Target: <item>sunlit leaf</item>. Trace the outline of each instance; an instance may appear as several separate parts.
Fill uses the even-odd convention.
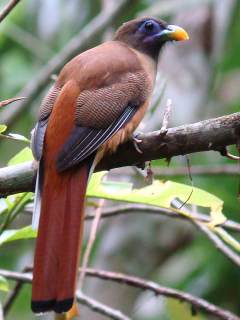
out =
[[[4,277],[0,275],[0,291],[4,291],[5,292],[9,291],[9,285],[8,281]]]
[[[139,203],[173,209],[171,205],[172,201],[177,198],[184,202],[188,199],[187,203],[203,207],[210,208],[212,220],[211,222],[212,226],[220,224],[226,221],[226,217],[222,214],[223,205],[223,201],[217,197],[203,190],[187,185],[170,181],[154,180],[152,184],[143,188],[137,189],[133,189],[131,184],[119,182],[104,180],[105,172],[98,172],[100,173],[95,173],[90,181],[87,191],[87,195],[91,197],[96,197],[114,200],[130,202]],[[189,216],[188,212],[183,208],[180,210],[175,210]],[[190,193],[191,197],[189,198]]]
[[[8,206],[5,199],[0,199],[0,217],[2,213],[5,212],[6,209],[8,209]]]
[[[196,313],[191,310],[191,307],[187,304],[182,303],[182,302],[175,299],[167,299],[166,302],[166,306],[168,313],[170,319],[179,320],[183,320],[181,319],[188,320],[199,320],[204,318],[196,311]]]
[[[15,140],[25,142],[30,143],[30,140],[24,136],[19,134],[10,133],[7,135]]]
[[[0,124],[0,134],[6,131],[7,127],[6,125],[2,124]]]
[[[34,230],[33,230],[31,226],[26,226],[28,227],[20,228],[22,229],[7,230],[2,233],[0,237],[0,245],[2,245],[9,242],[17,240],[30,239],[35,238],[37,234],[38,233]]]
[[[26,147],[23,149],[12,158],[10,160],[8,163],[8,165],[14,165],[25,162],[33,160],[33,157],[31,149],[28,147]]]

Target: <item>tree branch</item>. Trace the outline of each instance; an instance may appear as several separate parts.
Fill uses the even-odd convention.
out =
[[[213,243],[217,249],[218,250],[223,253],[225,257],[226,257],[236,265],[239,267],[240,267],[240,256],[237,254],[232,250],[219,238],[217,234],[212,231],[205,225],[193,219],[191,221],[201,232],[205,234],[210,241],[213,242]]]
[[[157,215],[161,215],[185,220],[191,223],[197,227],[201,232],[203,232],[219,251],[232,262],[239,267],[240,265],[240,256],[236,253],[220,239],[218,235],[211,230],[205,223],[211,222],[211,218],[209,216],[199,213],[192,212],[188,210],[190,216],[181,215],[175,211],[170,209],[144,205],[136,204],[127,204],[110,208],[106,208],[102,213],[101,218],[107,218],[123,214],[136,212],[138,215],[140,211],[141,212],[146,212]],[[220,228],[225,228],[239,232],[240,230],[240,224],[233,221],[226,221]],[[90,220],[94,218],[95,215],[89,214],[85,216],[85,220]]]
[[[107,317],[108,318],[115,320],[131,320],[131,319],[118,310],[111,308],[110,307],[103,304],[90,297],[89,297],[78,290],[76,293],[76,296],[77,300],[79,303],[88,307],[92,310]]]
[[[113,168],[131,165],[135,165],[147,161],[155,159],[165,158],[169,159],[174,156],[193,153],[203,151],[220,150],[224,147],[237,143],[240,135],[240,113],[233,114],[196,123],[168,129],[167,133],[164,137],[160,135],[160,131],[151,132],[140,136],[142,141],[141,146],[142,154],[138,153],[134,147],[131,141],[121,145],[115,153],[104,158],[97,167],[96,170],[108,170]],[[34,163],[25,163],[19,165],[7,167],[0,169],[0,195],[5,196],[19,192],[26,191],[33,191],[34,179],[36,172]]]
[[[193,175],[238,175],[239,173],[239,166],[237,165],[225,164],[221,165],[212,166],[200,165],[194,165],[190,167],[191,173]],[[154,175],[165,176],[163,177],[170,176],[180,176],[187,175],[187,170],[185,166],[180,166],[178,167],[172,167],[154,168]]]
[[[16,284],[12,290],[7,297],[3,307],[3,313],[6,318],[7,313],[9,312],[11,307],[21,290],[24,284],[25,283],[21,281],[17,281]],[[27,272],[30,272],[32,269],[28,267],[25,267],[22,272],[23,274]]]
[[[218,319],[229,320],[240,320],[238,316],[227,310],[221,308],[203,299],[197,297],[185,292],[166,287],[161,286],[156,283],[136,277],[114,272],[107,271],[94,269],[85,269],[86,276],[98,278],[128,285],[143,290],[148,290],[156,294],[186,302],[193,306],[198,310],[204,311],[208,314],[218,317]],[[0,275],[6,278],[11,279],[16,281],[20,281],[24,282],[31,283],[32,279],[32,274],[25,274],[18,272],[14,272],[6,270],[0,269]]]
[[[21,100],[26,99],[25,97],[15,97],[17,98],[13,98],[5,100],[0,102],[0,108],[8,105],[14,102]]]
[[[183,220],[190,221],[189,217],[180,214],[175,211],[170,209],[151,206],[147,205],[139,204],[126,204],[122,205],[119,205],[112,207],[105,208],[102,213],[101,219],[108,218],[125,214],[133,214],[146,213],[156,215],[161,215],[166,216],[172,218],[182,219]],[[231,220],[227,220],[221,227],[229,230],[230,231],[234,231],[240,233],[240,224],[236,222]],[[199,222],[207,223],[211,222],[211,218],[207,215],[197,212],[191,213],[191,218]],[[95,216],[92,214],[88,214],[85,216],[85,220],[92,220]]]
[[[20,1],[21,0],[12,0],[1,10],[0,15],[0,24],[5,18],[14,8]]]
[[[119,147],[116,153],[103,159],[97,168],[99,170],[108,169],[130,165],[135,165],[146,161],[163,158],[169,159],[175,156],[210,150],[217,151],[228,145],[237,144],[240,134],[240,112],[229,115],[198,122],[193,124],[185,125],[173,128],[169,128],[165,136],[161,136],[160,131],[153,132],[138,136],[142,141],[141,146],[142,154],[138,153],[133,146],[132,142],[125,143]]]

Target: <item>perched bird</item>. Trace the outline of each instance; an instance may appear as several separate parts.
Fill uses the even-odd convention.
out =
[[[39,214],[40,216],[34,263],[32,295],[32,310],[37,313],[53,310],[58,313],[67,312],[73,304],[76,279],[83,229],[83,219],[84,201],[87,183],[90,174],[95,166],[106,153],[114,152],[120,144],[131,138],[132,134],[142,119],[149,104],[155,81],[158,57],[160,51],[167,41],[179,41],[188,39],[187,33],[181,28],[157,19],[148,17],[132,20],[125,23],[117,30],[114,39],[82,53],[74,58],[64,66],[56,82],[50,90],[42,103],[32,139],[32,150],[35,158],[40,161],[37,179],[33,223],[37,227]]]

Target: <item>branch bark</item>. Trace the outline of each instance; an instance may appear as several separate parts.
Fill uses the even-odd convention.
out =
[[[14,8],[20,1],[21,0],[11,0],[2,10],[0,13],[0,24],[5,18]]]
[[[114,272],[107,271],[94,269],[85,269],[86,276],[112,281],[119,283],[125,284],[143,290],[148,290],[156,294],[186,302],[193,306],[198,310],[204,311],[208,314],[215,316],[219,319],[228,320],[240,320],[238,316],[227,310],[221,308],[203,299],[197,297],[185,292],[167,287],[163,287],[154,282],[136,277]],[[0,269],[0,275],[9,279],[30,283],[31,283],[32,279],[32,275],[28,273],[12,272],[12,271]]]
[[[240,112],[229,115],[202,121],[196,123],[168,129],[167,134],[163,136],[157,131],[138,136],[139,139],[144,140],[141,144],[141,149],[144,153],[140,154],[134,149],[131,141],[120,146],[115,154],[104,158],[97,168],[98,170],[109,169],[130,165],[135,165],[146,161],[163,158],[171,159],[174,155],[175,156],[205,151],[218,151],[229,145],[236,144],[240,137]]]
[[[113,168],[131,165],[136,165],[150,160],[164,158],[171,159],[171,157],[181,155],[204,151],[217,150],[221,150],[227,146],[238,143],[240,135],[240,112],[217,118],[207,120],[196,123],[168,129],[166,136],[160,135],[160,131],[151,132],[140,136],[142,141],[141,146],[142,154],[138,153],[134,147],[131,140],[119,147],[115,154],[110,155],[104,158],[96,168],[97,171],[104,170],[108,170]],[[36,165],[30,162],[0,169],[0,196],[6,196],[14,193],[33,190],[34,180],[36,172]]]
[[[81,304],[86,306],[95,312],[96,312],[105,316],[110,319],[117,320],[131,320],[130,318],[124,315],[121,311],[111,308],[108,306],[101,303],[90,297],[89,297],[78,290],[76,293],[77,302]]]
[[[170,209],[157,207],[148,205],[138,204],[132,203],[134,204],[127,204],[119,205],[111,207],[106,207],[102,212],[101,219],[114,217],[126,214],[138,214],[136,215],[147,213],[147,214],[158,215],[166,216],[171,218],[184,220],[186,221],[193,222],[186,216],[178,213]],[[199,212],[191,212],[191,218],[201,223],[207,223],[211,222],[211,218],[207,215]],[[227,220],[221,227],[234,232],[240,233],[240,224],[236,222],[231,220]],[[90,213],[85,215],[85,220],[90,220],[94,219],[94,215]]]

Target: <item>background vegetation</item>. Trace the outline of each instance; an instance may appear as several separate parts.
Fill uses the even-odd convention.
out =
[[[172,100],[172,112],[169,126],[175,126],[239,111],[240,87],[240,1],[236,0],[186,0],[182,1],[172,0],[135,0],[129,2],[109,28],[87,45],[90,47],[104,40],[112,37],[113,32],[122,22],[139,15],[153,15],[182,26],[189,32],[191,41],[168,46],[161,55],[157,84],[153,100],[153,106],[138,129],[146,132],[161,128],[163,111],[168,98]],[[131,274],[150,279],[160,284],[183,290],[208,300],[235,313],[240,315],[240,269],[215,249],[212,243],[187,222],[145,214],[124,215],[102,220],[90,259],[90,266]],[[39,1],[23,0],[0,25],[0,101],[16,96],[28,84],[32,82],[51,58],[65,47],[68,42],[102,10],[106,12],[117,4],[112,0],[67,0],[43,0]],[[189,306],[180,302],[135,289],[94,279],[86,279],[84,283],[84,292],[100,301],[119,309],[132,318],[141,320],[174,319],[211,319],[210,316],[199,313],[193,317]],[[225,202],[223,211],[227,218],[239,221],[240,206],[238,198],[239,172],[231,161],[214,152],[207,152],[189,156],[194,186],[201,188],[217,196]],[[32,263],[34,240],[20,240],[1,246],[0,251],[0,267],[12,270],[21,270]],[[9,132],[14,132],[29,137],[35,121],[40,102],[49,87],[47,83],[34,97],[23,113],[16,118],[1,119],[1,115],[8,109],[14,110],[18,104],[8,106],[0,115],[0,122],[9,122]],[[29,310],[29,305],[31,290],[27,284],[22,290],[5,319],[35,319]],[[162,171],[161,179],[165,180],[169,179],[191,185],[185,157],[173,158],[169,167],[173,169],[169,177]],[[140,188],[147,183],[137,168],[123,168],[112,171],[112,178],[122,181],[130,181]],[[25,146],[24,142],[0,139],[0,165],[5,166],[12,157]],[[10,228],[19,228],[30,224],[31,216],[26,212],[16,218]],[[106,319],[82,306],[82,319]],[[153,161],[153,172],[167,167],[166,161]],[[174,167],[185,167],[185,174],[174,176]],[[219,167],[221,173],[214,175],[208,173],[208,169]],[[91,224],[87,221],[85,236],[87,241]],[[194,174],[197,165],[206,173]],[[120,205],[118,203],[105,201],[104,206]],[[7,293],[0,293],[0,301],[4,301]],[[1,9],[8,1],[0,1]],[[226,168],[231,168],[230,173],[226,174]]]

